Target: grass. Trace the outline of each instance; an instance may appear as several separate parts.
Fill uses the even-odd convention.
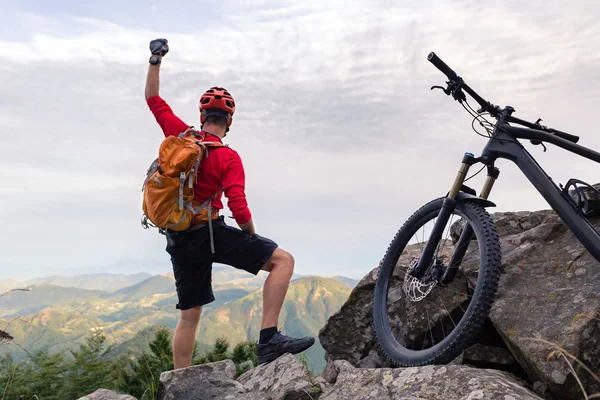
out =
[[[575,356],[560,346],[547,340],[536,338],[525,338],[525,340],[533,341],[546,344],[550,346],[554,349],[548,354],[547,358],[548,362],[551,358],[558,359],[562,359],[567,364],[578,384],[581,390],[585,400],[592,399],[600,399],[600,393],[590,394],[587,393],[581,381],[580,377],[575,370],[572,363],[576,363],[578,367],[586,372],[595,380],[600,384],[600,377]]]

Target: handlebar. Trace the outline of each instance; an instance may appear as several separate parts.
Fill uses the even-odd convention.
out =
[[[458,78],[458,75],[444,62],[433,52],[432,52],[428,55],[427,59],[442,72],[451,80],[454,80]]]
[[[538,123],[533,123],[511,116],[508,117],[508,122],[512,122],[532,129],[540,130],[551,133],[555,135],[571,142],[576,143],[580,140],[579,136],[574,135],[541,125]]]
[[[463,90],[469,94],[475,101],[480,104],[481,108],[480,112],[485,111],[489,112],[493,116],[498,117],[500,109],[484,99],[466,84],[460,76],[433,52],[430,52],[427,59],[429,61],[443,73],[447,76],[450,81],[449,83],[449,89],[460,91]],[[532,123],[510,116],[509,115],[508,121],[533,129],[546,131],[571,142],[576,143],[579,141],[579,137],[574,135],[551,128],[543,126],[538,123]],[[460,99],[453,93],[454,97],[460,101]],[[451,94],[448,90],[446,93]],[[461,98],[464,99],[464,94]]]
[[[569,141],[576,143],[580,140],[579,136],[573,135],[572,135],[568,133],[553,129],[554,128],[549,128],[548,130],[553,133],[557,136]]]

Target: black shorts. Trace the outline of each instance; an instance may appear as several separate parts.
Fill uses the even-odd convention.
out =
[[[212,222],[213,228],[215,254],[211,254],[209,230],[208,225],[192,231],[167,233],[167,244],[166,251],[170,254],[174,272],[178,301],[176,308],[184,310],[207,304],[215,300],[212,289],[212,263],[219,263],[229,265],[256,275],[267,261],[278,246],[274,241],[256,234],[249,234],[237,228],[228,225],[223,221],[225,217],[221,216]]]

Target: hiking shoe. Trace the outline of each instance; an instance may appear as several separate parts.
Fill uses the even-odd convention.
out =
[[[295,339],[282,334],[278,330],[266,344],[261,344],[259,343],[256,345],[259,364],[267,363],[276,359],[280,356],[287,353],[295,354],[300,353],[309,348],[314,344],[315,340],[313,337],[307,337]]]

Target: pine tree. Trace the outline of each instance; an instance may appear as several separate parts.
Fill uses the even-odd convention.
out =
[[[68,366],[63,353],[59,353],[50,355],[47,351],[41,351],[32,357],[33,367],[31,371],[31,383],[28,391],[32,396],[35,395],[40,399],[47,400],[58,400],[62,399],[58,395],[62,387],[65,376],[65,372]]]
[[[82,345],[78,351],[70,351],[73,359],[68,362],[64,381],[59,394],[61,399],[71,398],[76,399],[93,392],[99,388],[114,389],[119,386],[119,378],[118,373],[123,371],[115,371],[115,367],[120,364],[102,358],[108,350],[104,350],[106,338],[100,331],[96,331],[86,338],[86,343]]]
[[[257,356],[257,352],[255,343],[249,341],[245,341],[237,344],[234,348],[232,355],[232,360],[236,365],[236,377],[253,368],[258,365]]]
[[[168,328],[162,326],[155,334],[154,338],[149,344],[150,352],[144,352],[137,359],[129,361],[130,371],[121,385],[121,389],[140,399],[155,399],[158,391],[159,378],[161,373],[173,369],[171,335]]]
[[[206,355],[198,357],[194,362],[194,364],[202,364],[220,361],[227,359],[231,359],[231,355],[228,353],[229,345],[229,341],[226,337],[222,335],[216,341],[213,350],[209,351]]]

